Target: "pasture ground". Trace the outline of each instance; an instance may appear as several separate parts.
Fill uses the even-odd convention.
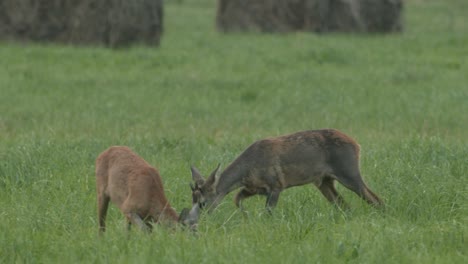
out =
[[[404,33],[387,35],[308,34],[219,34],[214,29],[215,1],[166,1],[165,31],[160,48],[136,46],[126,51],[41,44],[0,43],[0,263],[247,263],[468,263],[468,258],[468,133],[468,2],[464,0],[406,0]],[[97,234],[94,161],[98,154],[111,145],[128,145],[160,170],[168,198],[178,211],[190,205],[190,165],[194,164],[206,175],[220,162],[224,168],[248,145],[258,139],[297,131],[326,127],[337,128],[354,137],[361,144],[361,169],[365,182],[387,203],[384,211],[375,210],[339,184],[338,189],[353,209],[344,213],[331,206],[313,186],[296,187],[283,192],[273,216],[264,213],[264,197],[255,197],[244,202],[249,214],[245,218],[235,207],[230,194],[215,213],[202,215],[197,235],[182,230],[171,231],[158,227],[149,236],[133,230],[127,237],[124,218],[114,206],[109,207],[108,231],[101,240]]]

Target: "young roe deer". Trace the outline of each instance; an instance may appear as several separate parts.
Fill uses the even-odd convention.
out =
[[[199,204],[199,208],[208,207],[210,211],[217,207],[220,201],[229,193],[236,189],[241,188],[235,197],[235,205],[242,209],[241,203],[243,199],[259,194],[266,196],[266,207],[269,212],[276,206],[280,193],[285,189],[290,187],[313,183],[329,201],[343,208],[348,208],[342,197],[335,188],[334,181],[336,180],[357,194],[371,205],[384,205],[380,198],[369,189],[361,178],[359,167],[359,154],[360,148],[356,141],[340,131],[333,129],[322,129],[305,131],[257,141],[252,144],[239,156],[218,176],[219,165],[206,180],[202,176],[196,168],[192,166],[192,175],[195,185],[191,184],[193,204]]]
[[[172,208],[165,195],[162,181],[158,171],[135,153],[130,148],[123,146],[112,146],[100,154],[96,160],[96,177],[98,212],[99,228],[101,232],[105,232],[105,223],[108,206],[110,201],[117,205],[128,221],[128,229],[133,224],[145,231],[150,231],[152,226],[152,222],[156,223],[160,222],[171,225],[178,222],[189,226],[193,229],[196,225],[198,219],[199,211],[198,205],[192,207],[190,212],[185,207],[179,216],[176,211]]]

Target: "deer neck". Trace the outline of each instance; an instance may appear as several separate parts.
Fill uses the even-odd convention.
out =
[[[161,213],[161,217],[163,221],[170,223],[174,222],[178,222],[179,216],[177,212],[167,203],[165,207]]]
[[[247,173],[246,167],[241,165],[235,161],[226,168],[221,174],[217,182],[216,188],[216,192],[218,197],[222,197],[226,195],[236,189],[242,186],[242,182]]]

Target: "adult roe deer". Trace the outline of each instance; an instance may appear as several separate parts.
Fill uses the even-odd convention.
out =
[[[368,188],[362,179],[359,168],[359,155],[360,147],[354,139],[335,129],[322,129],[320,130],[310,130],[257,141],[251,145],[239,156],[218,176],[219,165],[206,180],[195,167],[191,167],[192,175],[195,185],[191,184],[193,204],[198,204],[200,208],[208,207],[210,211],[217,207],[220,201],[229,193],[236,189],[242,187],[235,197],[235,203],[237,207],[242,208],[241,203],[243,199],[257,194],[266,195],[266,207],[269,212],[276,206],[280,193],[285,189],[290,187],[313,183],[329,201],[341,207],[347,207],[342,197],[335,188],[334,181],[336,180],[357,194],[367,202],[376,206],[383,205],[381,199]]]
[[[194,205],[189,212],[185,207],[179,216],[176,211],[172,208],[165,195],[161,178],[158,171],[135,153],[130,148],[123,146],[112,146],[100,154],[96,160],[96,177],[98,212],[99,228],[102,234],[105,230],[105,223],[108,206],[110,201],[117,205],[128,221],[128,229],[133,224],[145,231],[150,231],[152,226],[151,222],[162,222],[170,225],[178,222],[189,226],[192,230],[198,221],[199,209],[198,205]]]

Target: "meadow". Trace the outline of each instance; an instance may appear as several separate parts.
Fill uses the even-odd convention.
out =
[[[137,46],[124,50],[44,44],[0,42],[0,263],[369,263],[468,263],[468,59],[468,2],[464,0],[407,0],[405,7],[405,29],[403,33],[383,35],[290,33],[286,34],[218,33],[214,27],[215,0],[165,1],[165,31],[160,48]],[[232,194],[225,198],[215,213],[201,215],[198,233],[194,234],[182,229],[168,230],[158,226],[149,236],[134,229],[128,235],[124,218],[115,206],[111,206],[108,215],[108,230],[102,238],[98,237],[94,164],[97,155],[111,145],[127,145],[160,170],[168,199],[177,210],[190,206],[190,165],[195,165],[206,175],[220,163],[223,169],[251,143],[262,138],[317,128],[336,128],[354,137],[361,144],[361,170],[365,181],[386,203],[386,210],[375,210],[341,185],[336,186],[352,209],[345,213],[329,204],[313,185],[284,190],[273,215],[266,214],[263,196],[245,200],[246,217],[234,206]]]

